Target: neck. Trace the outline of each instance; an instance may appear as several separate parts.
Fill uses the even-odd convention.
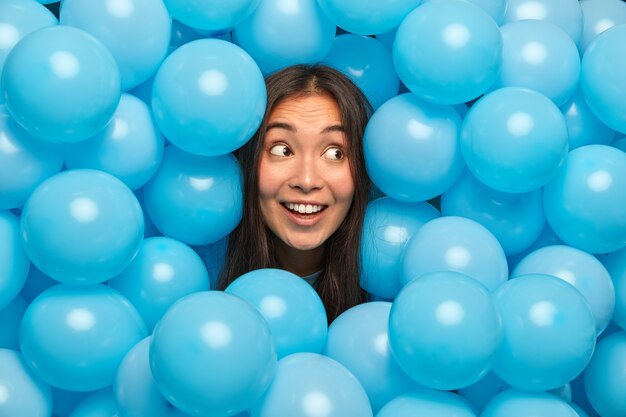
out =
[[[282,240],[275,238],[276,252],[276,258],[281,269],[283,269],[302,277],[308,276],[320,270],[324,252],[324,246],[309,250],[300,250],[286,245]]]

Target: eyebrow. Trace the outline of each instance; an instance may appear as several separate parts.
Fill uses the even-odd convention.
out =
[[[281,122],[274,122],[267,125],[266,131],[273,129],[283,129],[287,130],[291,132],[295,132],[298,130],[292,125],[287,123]],[[341,132],[345,132],[344,126],[339,124],[334,124],[336,125],[331,125],[323,129],[320,133]]]

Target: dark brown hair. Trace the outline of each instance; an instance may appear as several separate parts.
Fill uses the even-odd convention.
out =
[[[366,294],[360,287],[360,245],[364,216],[371,184],[366,172],[362,141],[364,130],[372,110],[365,96],[347,77],[332,68],[320,65],[296,65],[274,73],[266,79],[267,95],[267,105],[265,115],[257,132],[236,154],[242,167],[244,182],[243,219],[229,237],[227,253],[218,288],[223,290],[238,277],[249,271],[262,268],[279,268],[275,255],[273,234],[264,224],[259,205],[258,170],[269,115],[274,107],[285,99],[310,95],[327,95],[335,99],[339,107],[348,144],[348,158],[355,188],[352,204],[345,219],[336,232],[326,241],[321,274],[316,284],[316,289],[325,306],[329,323],[345,310],[366,300]]]

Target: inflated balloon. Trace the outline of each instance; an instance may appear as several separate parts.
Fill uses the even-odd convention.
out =
[[[472,404],[478,412],[482,412],[485,406],[494,396],[507,389],[511,386],[503,381],[490,371],[485,376],[475,383],[466,387],[459,389],[458,393]]]
[[[599,259],[607,270],[612,280],[615,291],[615,308],[611,320],[623,329],[626,329],[626,248],[613,252],[605,256],[600,256]]]
[[[112,117],[120,97],[120,77],[116,62],[106,47],[99,41],[85,31],[67,26],[51,26],[31,33],[23,38],[13,49],[5,62],[0,90],[5,99],[8,111],[22,127],[35,136],[51,142],[70,143],[86,139],[105,127]]]
[[[394,300],[389,319],[389,342],[392,352],[400,367],[413,379],[426,387],[443,390],[459,389],[474,383],[482,378],[491,368],[496,350],[502,338],[502,325],[489,290],[479,282],[468,276],[457,272],[441,271],[425,274],[405,286]]]
[[[172,52],[161,65],[155,77],[152,95],[152,107],[157,124],[165,136],[175,145],[188,152],[201,155],[219,155],[228,153],[238,148],[248,141],[260,124],[265,110],[266,100],[266,91],[263,77],[257,65],[245,51],[233,44],[219,39],[200,39],[186,44]]]
[[[144,231],[144,238],[162,236],[162,234],[156,227],[148,215],[145,207],[145,203],[143,195],[143,187],[134,191],[134,193],[138,200],[141,206],[144,217],[144,222],[145,226]]]
[[[596,328],[593,314],[584,296],[574,287],[565,281],[550,275],[528,274],[508,281],[496,290],[494,298],[502,320],[504,337],[496,353],[492,371],[500,378],[514,387],[525,390],[540,391],[557,388],[570,381],[585,369],[594,350],[596,338]]]
[[[456,271],[472,277],[493,291],[508,279],[508,268],[505,254],[501,246],[493,234],[477,222],[467,218],[452,216],[445,216],[430,221],[423,225],[406,244],[400,268],[400,279],[403,286],[426,273],[438,271]]]
[[[27,306],[26,302],[22,296],[19,295],[14,298],[12,302],[2,309],[0,309],[0,322],[2,325],[0,328],[0,348],[16,350],[19,350],[19,329],[21,321]]]
[[[5,210],[0,210],[0,246],[2,249],[0,252],[0,311],[5,308],[17,297],[25,283],[31,263],[22,245],[19,228],[19,219],[9,211]]]
[[[504,18],[505,12],[507,5],[507,1],[503,0],[464,0],[470,2],[480,7],[484,11],[494,20],[497,25],[501,25]],[[436,1],[442,1],[440,0],[422,0],[422,4],[429,2]]]
[[[478,415],[464,399],[460,396],[451,392],[422,389],[404,393],[398,396],[387,403],[375,417],[445,417],[449,416],[462,417],[475,417]]]
[[[152,221],[164,235],[181,241],[190,245],[202,245],[215,242],[227,236],[238,224],[242,215],[242,187],[241,171],[237,160],[230,154],[218,156],[202,156],[189,154],[173,146],[168,146],[165,151],[162,162],[154,176],[143,188],[145,207]]]
[[[191,2],[184,0],[163,0],[168,10],[172,17],[187,25],[196,29],[218,33],[226,32],[232,28],[252,13],[260,4],[262,0],[231,0],[227,2],[216,0],[198,0]]]
[[[160,391],[168,401],[184,412],[197,416],[231,416],[247,409],[254,404],[268,387],[276,371],[276,352],[270,329],[262,316],[252,305],[238,297],[223,292],[209,291],[192,294],[182,298],[170,308],[155,327],[150,348],[150,365],[152,374]]]
[[[594,409],[603,417],[614,417],[623,416],[626,412],[626,398],[624,394],[626,390],[626,332],[620,331],[609,336],[599,342],[590,363],[584,373],[584,386],[589,400]]]
[[[463,156],[468,168],[475,177],[488,186],[500,191],[512,193],[521,193],[535,190],[544,185],[553,178],[567,157],[568,147],[568,134],[564,117],[557,106],[542,94],[526,89],[516,87],[500,88],[483,97],[471,107],[463,122],[460,145]]]
[[[30,370],[24,361],[21,353],[18,351],[0,348],[0,391],[1,395],[0,408],[0,415],[4,416],[19,417],[42,416],[50,416],[52,412],[52,396],[49,385],[45,383]]]
[[[623,98],[626,93],[626,80],[618,75],[620,70],[626,63],[626,43],[622,41],[626,35],[626,25],[621,24],[609,29],[598,35],[585,51],[582,60],[582,65],[580,81],[585,98],[590,108],[600,120],[613,129],[622,133],[626,133],[626,104]]]
[[[361,304],[348,309],[333,321],[329,328],[328,335],[328,340],[324,350],[324,354],[345,366],[359,381],[367,393],[374,413],[378,412],[384,405],[397,396],[407,391],[421,387],[405,374],[403,370],[399,367],[391,353],[388,342],[388,324],[392,303],[379,301]]]
[[[20,294],[29,305],[40,293],[60,282],[44,274],[41,270],[31,263],[26,280]]]
[[[101,171],[93,170],[71,170],[62,172],[41,183],[31,195],[24,208],[21,219],[21,234],[25,249],[33,263],[46,274],[59,281],[68,283],[89,284],[102,282],[116,275],[129,265],[139,249],[143,237],[144,223],[141,207],[131,190],[118,179]]]
[[[587,104],[581,89],[582,88],[578,88],[572,97],[564,104],[560,108],[565,117],[568,131],[569,143],[569,149],[572,150],[581,146],[593,144],[611,144],[615,137],[615,131],[607,126],[596,117]]]
[[[621,137],[616,139],[611,143],[611,147],[612,146],[626,152],[626,137]]]
[[[217,288],[220,275],[226,260],[226,255],[228,247],[228,236],[227,236],[209,245],[195,246],[193,248],[203,261],[209,274],[211,288]]]
[[[583,16],[583,30],[581,40],[579,45],[579,49],[582,55],[591,41],[602,32],[618,24],[626,23],[626,4],[620,0],[581,0],[580,4]]]
[[[108,285],[117,290],[130,301],[142,317],[150,332],[156,323],[173,303],[183,296],[199,291],[206,291],[210,289],[209,277],[202,260],[195,251],[183,243],[167,237],[153,237],[144,240],[138,253],[129,266],[118,275],[109,280]]]
[[[233,34],[236,43],[248,52],[254,59],[264,74],[269,74],[285,67],[295,64],[311,64],[321,61],[331,49],[335,35],[336,27],[321,9],[316,0],[263,0],[252,14],[235,27]]]
[[[251,417],[305,417],[310,416],[343,417],[350,415],[362,417],[372,417],[373,415],[366,392],[356,378],[342,365],[329,357],[318,354],[302,352],[291,355],[280,360],[277,367],[275,376],[269,388],[251,410]]]
[[[116,370],[127,351],[140,340],[147,336],[147,330],[135,308],[118,291],[103,285],[77,286],[60,284],[47,290],[40,295],[28,306],[22,321],[20,331],[20,346],[26,362],[36,374],[49,384],[62,389],[77,391],[90,391],[107,387],[113,383]]]
[[[400,274],[400,262],[406,243],[423,224],[440,216],[439,212],[430,204],[423,202],[412,203],[400,201],[387,197],[382,197],[369,203],[366,209],[361,241],[361,274],[360,283],[362,288],[371,294],[388,299],[394,299],[401,287]]]
[[[439,104],[459,104],[476,98],[485,92],[495,80],[500,69],[503,43],[499,28],[490,16],[479,7],[471,3],[453,0],[443,1],[428,2],[416,8],[404,19],[398,28],[393,47],[393,57],[398,74],[403,83],[414,93],[424,100]]]
[[[587,301],[592,310],[596,325],[597,334],[601,334],[607,326],[612,317],[615,304],[615,293],[611,275],[598,259],[588,253],[572,247],[563,245],[556,245],[542,248],[530,253],[519,262],[511,274],[511,278],[531,274],[543,274],[555,276],[567,282],[580,291]]]
[[[105,45],[112,54],[116,61],[120,72],[121,90],[128,90],[142,83],[155,73],[168,50],[171,32],[171,18],[162,0],[131,0],[115,1],[101,0],[86,2],[79,0],[64,0],[60,12],[60,24],[79,28],[91,34]]]
[[[96,416],[109,417],[115,417],[119,415],[119,413],[112,390],[108,388],[96,392],[88,396],[81,401],[68,417],[92,417]]]
[[[280,269],[267,268],[254,270],[239,277],[226,288],[225,292],[239,297],[247,301],[256,307],[266,320],[274,339],[278,359],[296,352],[304,352],[321,353],[326,342],[328,327],[325,307],[319,296],[312,286],[299,276]]]
[[[391,52],[378,40],[370,37],[351,34],[344,34],[336,37],[331,49],[321,63],[339,70],[349,77],[365,94],[373,108],[376,109],[385,102],[397,94],[399,87],[399,79],[395,69]]]
[[[459,180],[441,196],[441,202],[442,216],[459,216],[471,219],[486,227],[498,240],[507,256],[521,252],[532,244],[539,236],[545,223],[541,190],[536,190],[525,193],[505,193],[488,187],[476,179],[467,169]]]
[[[65,150],[65,163],[68,169],[88,168],[101,170],[115,176],[126,184],[130,188],[134,190],[144,185],[156,171],[162,159],[164,144],[164,140],[153,120],[150,108],[141,100],[129,94],[122,94],[120,101],[112,120],[107,127],[93,137],[78,143],[66,145]]]
[[[83,392],[67,390],[63,390],[52,386],[51,388],[53,400],[52,398],[53,405],[52,416],[69,416],[79,403],[95,392],[91,391]]]
[[[543,229],[538,238],[527,248],[521,252],[517,254],[507,257],[507,261],[509,266],[509,271],[512,271],[519,262],[527,255],[533,252],[538,249],[548,246],[555,245],[563,245],[564,243],[554,232],[550,226],[546,221],[543,228]]]
[[[551,394],[544,392],[530,392],[512,388],[497,395],[490,401],[482,412],[481,417],[525,417],[531,415],[557,417],[580,417],[571,405]]]
[[[626,206],[626,153],[610,146],[602,145],[588,145],[576,149],[569,153],[566,164],[560,169],[557,176],[544,187],[544,205],[546,218],[555,233],[567,244],[591,253],[605,253],[618,250],[626,246],[626,212],[622,208]]]
[[[418,202],[434,198],[448,189],[461,174],[464,166],[458,142],[461,121],[457,112],[451,107],[428,103],[409,92],[395,97],[383,104],[372,116],[366,128],[364,136],[364,154],[368,173],[375,185],[387,195],[398,200]]]

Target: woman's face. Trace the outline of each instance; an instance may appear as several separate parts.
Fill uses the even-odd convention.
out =
[[[340,227],[351,205],[354,192],[354,184],[347,155],[348,145],[339,108],[334,99],[326,95],[308,95],[285,99],[278,103],[270,113],[259,166],[259,187],[261,212],[265,223],[279,239],[291,248],[307,251],[322,247],[325,241]]]

